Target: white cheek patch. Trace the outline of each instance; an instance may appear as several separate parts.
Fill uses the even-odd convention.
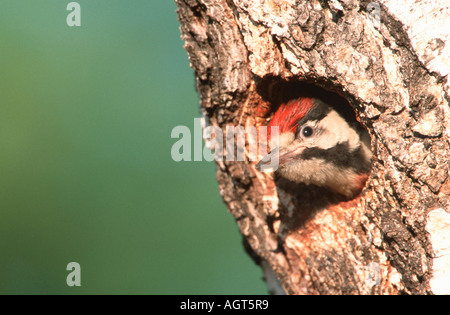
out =
[[[352,128],[348,124],[337,112],[331,111],[327,116],[318,123],[318,128],[323,131],[319,136],[316,143],[316,147],[323,149],[329,149],[335,146],[339,143],[348,142],[349,147],[350,151],[354,151],[360,147],[360,139],[358,133]]]

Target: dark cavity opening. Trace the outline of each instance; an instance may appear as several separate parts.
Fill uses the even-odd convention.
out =
[[[285,80],[273,77],[261,79],[256,89],[263,99],[271,104],[271,115],[275,112],[281,104],[300,97],[312,97],[320,99],[331,106],[345,119],[350,123],[357,122],[355,111],[346,98],[339,94],[339,89],[334,87],[334,91],[328,90],[312,83],[306,81],[294,80]]]

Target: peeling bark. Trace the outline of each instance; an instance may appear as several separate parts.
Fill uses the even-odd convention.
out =
[[[273,284],[273,273],[280,282],[273,287],[273,293],[280,293],[280,284],[287,294],[415,294],[450,293],[450,247],[442,236],[449,235],[450,191],[449,169],[450,119],[448,78],[450,53],[448,16],[450,5],[444,1],[424,1],[404,0],[400,7],[398,1],[382,0],[378,2],[342,0],[176,0],[182,35],[196,79],[201,101],[201,110],[211,124],[225,130],[226,126],[265,126],[279,103],[315,88],[334,93],[345,99],[371,137],[374,160],[371,175],[361,195],[350,201],[337,200],[323,189],[307,187],[289,188],[270,174],[257,172],[254,161],[217,161],[217,178],[223,199],[238,225],[249,253],[262,268]]]

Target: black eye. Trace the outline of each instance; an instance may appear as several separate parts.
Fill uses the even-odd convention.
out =
[[[309,126],[306,126],[302,128],[301,132],[302,136],[307,138],[312,136],[314,132],[313,128]]]

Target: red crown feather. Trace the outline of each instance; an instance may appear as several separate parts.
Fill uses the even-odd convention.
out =
[[[269,138],[271,133],[271,126],[279,126],[279,133],[282,134],[286,132],[290,132],[295,133],[297,128],[298,121],[303,118],[310,109],[314,106],[314,102],[312,98],[306,97],[301,98],[292,100],[284,104],[281,104],[277,111],[275,113],[269,124],[268,132]]]

